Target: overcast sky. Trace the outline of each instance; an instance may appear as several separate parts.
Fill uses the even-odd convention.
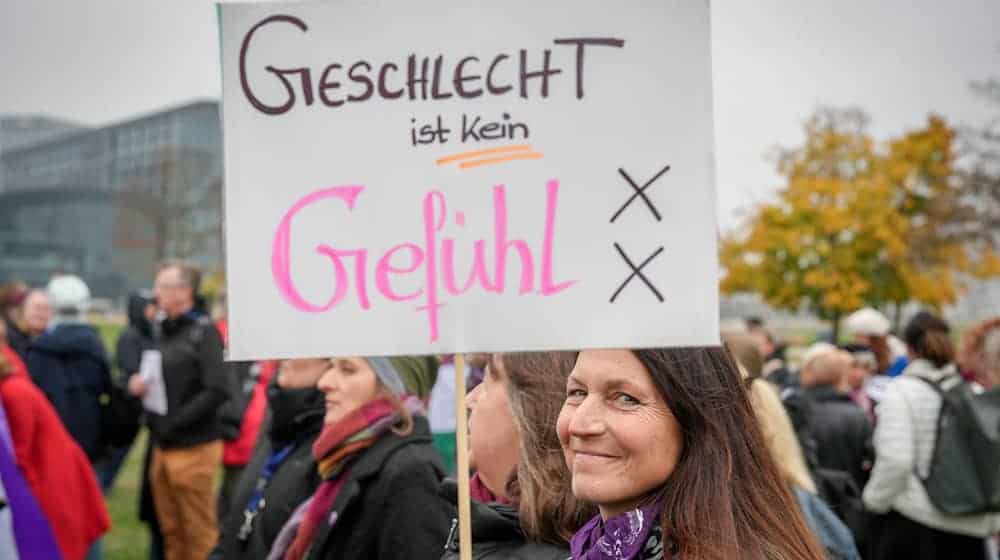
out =
[[[780,183],[767,156],[775,145],[792,145],[802,140],[801,123],[820,105],[859,105],[871,114],[874,134],[884,136],[920,126],[931,110],[958,124],[978,125],[997,112],[970,91],[969,81],[1000,75],[1000,0],[717,0],[712,2],[713,65],[719,213],[721,227],[731,229],[752,204],[766,199]],[[46,113],[95,126],[199,98],[220,96],[215,4],[207,0],[0,0],[0,113]]]

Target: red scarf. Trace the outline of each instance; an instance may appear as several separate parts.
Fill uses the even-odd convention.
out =
[[[470,479],[470,497],[477,502],[486,503],[490,503],[513,504],[510,500],[496,495],[483,483],[478,472],[475,472]]]

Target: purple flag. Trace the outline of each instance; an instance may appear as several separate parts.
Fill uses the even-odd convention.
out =
[[[7,505],[12,513],[14,540],[21,559],[36,558],[42,560],[60,560],[62,556],[58,548],[52,529],[49,524],[17,465],[6,415],[2,402],[0,402],[0,481],[6,494]]]

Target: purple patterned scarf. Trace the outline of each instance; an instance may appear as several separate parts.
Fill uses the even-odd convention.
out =
[[[573,560],[639,560],[647,557],[644,553],[653,531],[659,523],[661,507],[657,502],[624,513],[606,520],[597,515],[582,527],[571,539],[570,546]],[[657,548],[662,549],[662,543],[658,543]]]

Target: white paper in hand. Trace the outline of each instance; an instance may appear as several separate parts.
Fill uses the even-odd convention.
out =
[[[162,372],[162,356],[159,350],[147,350],[142,353],[139,373],[146,387],[146,392],[142,400],[144,409],[150,412],[161,415],[167,414],[167,398],[165,385]]]

